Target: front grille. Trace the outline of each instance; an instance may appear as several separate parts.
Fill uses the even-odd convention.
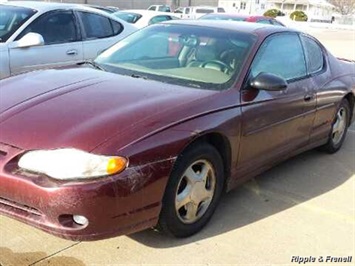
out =
[[[26,205],[20,204],[16,202],[5,199],[1,197],[0,198],[0,207],[1,205],[4,206],[6,209],[10,209],[12,211],[19,212],[17,211],[23,212],[37,216],[41,216],[42,214],[40,211],[32,207]]]

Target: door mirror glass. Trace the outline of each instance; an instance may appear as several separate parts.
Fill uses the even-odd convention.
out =
[[[283,90],[287,88],[287,81],[281,77],[270,73],[262,72],[261,72],[254,78],[252,78],[249,84],[252,88],[260,90],[273,91],[278,91]]]
[[[37,33],[29,32],[31,33],[28,33],[19,40],[16,43],[15,47],[19,48],[23,48],[36,46],[40,46],[44,45],[44,41],[43,36]]]

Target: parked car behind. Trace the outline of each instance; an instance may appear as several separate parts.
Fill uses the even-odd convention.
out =
[[[56,66],[61,66],[95,58],[100,53],[124,37],[136,30],[136,27],[124,21],[106,14],[105,12],[81,5],[39,2],[20,1],[18,2],[9,2],[0,4],[0,79],[31,70]]]
[[[279,26],[285,26],[284,24],[280,22],[273,18],[264,16],[251,15],[247,15],[232,13],[226,14],[228,13],[221,14],[213,13],[211,14],[207,14],[203,16],[202,16],[198,19],[207,20],[220,20],[239,21],[254,22],[258,23],[274,25]]]
[[[129,23],[135,24],[133,25],[138,28],[142,28],[152,24],[175,19],[180,19],[172,14],[171,14],[164,12],[153,11],[147,10],[121,10],[123,11],[116,12],[112,14],[112,15],[121,19]]]
[[[154,11],[167,12],[171,12],[171,7],[168,5],[153,5],[149,6],[147,10]]]
[[[187,7],[181,7],[175,10],[174,13],[178,14],[179,17],[185,19],[197,19],[202,16],[206,14],[213,13],[223,13],[225,12],[224,8],[220,7],[202,6],[191,6]]]
[[[0,213],[64,238],[76,240],[92,240],[130,233],[158,225],[161,230],[178,237],[186,237],[198,232],[210,219],[216,209],[223,191],[228,191],[282,161],[306,150],[321,146],[331,154],[340,149],[346,136],[347,129],[354,117],[355,87],[355,62],[336,59],[312,36],[287,28],[254,23],[199,20],[175,20],[149,26],[132,34],[103,53],[91,65],[55,70],[42,70],[0,80]],[[235,219],[246,219],[236,215]]]

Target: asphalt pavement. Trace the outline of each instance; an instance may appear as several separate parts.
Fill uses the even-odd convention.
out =
[[[331,155],[314,150],[306,152],[283,163],[224,196],[214,217],[205,229],[195,236],[185,239],[174,239],[160,234],[152,230],[148,230],[128,236],[123,236],[97,242],[73,242],[58,238],[3,216],[0,216],[0,266],[45,265],[117,265],[150,264],[213,265],[211,264],[255,265],[354,265],[355,257],[355,124],[350,129],[343,147],[338,153]],[[347,31],[311,28],[306,30],[321,40],[329,50],[337,56],[355,60],[355,31]],[[335,259],[352,257],[352,262],[334,263]]]

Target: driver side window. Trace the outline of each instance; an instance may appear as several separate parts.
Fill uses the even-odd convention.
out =
[[[305,58],[301,42],[297,34],[289,33],[285,34],[274,35],[265,40],[257,54],[252,65],[251,72],[252,76],[255,77],[262,72],[268,72],[279,76],[287,80],[298,79],[307,76]]]
[[[21,39],[25,35],[30,32],[38,33],[44,38],[45,45],[66,43],[78,41],[78,36],[73,13],[70,11],[54,11],[43,15],[37,19],[26,28],[16,39],[17,40]]]

